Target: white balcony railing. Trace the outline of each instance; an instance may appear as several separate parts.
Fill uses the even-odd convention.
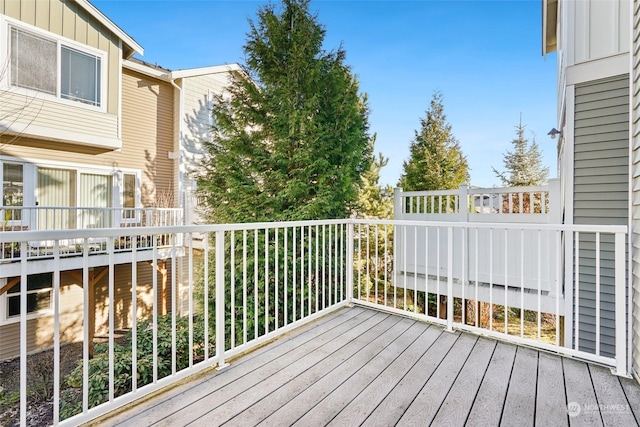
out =
[[[183,218],[183,210],[178,208],[113,208],[91,207],[55,207],[37,206],[33,207],[13,206],[0,206],[0,213],[1,224],[0,231],[49,230],[65,230],[94,228],[147,227],[170,226],[184,225]]]
[[[184,224],[183,210],[176,208],[99,208],[77,207],[16,207],[2,206],[0,210],[0,217],[3,221],[0,227],[0,231],[28,231],[71,230],[109,228],[156,227],[178,226]],[[28,258],[46,258],[52,256],[54,240],[30,240],[23,245],[17,243],[7,244],[0,244],[0,260],[19,259],[24,248]],[[77,256],[82,254],[82,246],[86,243],[93,254],[108,253],[106,239],[98,237],[86,240],[69,237],[58,241],[61,256]],[[140,235],[133,239],[129,236],[123,235],[113,240],[115,252],[130,251],[132,246],[142,249],[152,247],[151,236]],[[156,236],[158,240],[157,245],[168,247],[169,241],[168,236]]]
[[[502,224],[411,221],[329,220],[296,222],[137,228],[62,231],[13,231],[0,233],[0,244],[25,246],[31,241],[52,241],[52,250],[45,263],[20,251],[18,277],[13,279],[23,296],[28,294],[28,276],[41,265],[52,271],[51,340],[54,378],[50,385],[53,407],[52,425],[70,425],[87,421],[205,368],[225,365],[228,358],[251,349],[280,334],[351,302],[438,323],[450,330],[463,329],[604,364],[626,376],[627,358],[625,299],[625,226],[570,226],[558,224]],[[19,311],[20,349],[20,422],[25,425],[31,387],[27,369],[31,341],[38,323],[29,322],[27,298],[21,298]],[[493,271],[485,278],[479,274],[480,239],[468,238],[486,232],[497,245],[484,249],[489,263],[508,252],[523,258],[527,246],[535,247],[532,272],[505,264],[503,272]],[[68,315],[66,278],[69,274],[82,279],[80,329],[77,336],[62,335]],[[551,233],[557,254],[563,241],[575,241],[574,251],[554,260],[559,264],[551,281],[554,292],[547,292],[541,285],[547,266],[541,244],[543,233]],[[104,301],[94,301],[91,242],[96,238],[105,241]],[[60,345],[66,340],[82,341],[82,356],[71,380],[60,375]],[[92,358],[90,305],[104,306],[104,344],[96,347]],[[132,241],[149,238],[149,250],[141,250],[135,245],[119,255],[115,242],[125,234]],[[130,265],[141,265],[163,273],[143,280],[138,268],[121,268],[117,258],[122,254]],[[65,258],[61,244],[70,238],[80,242],[76,258]],[[174,248],[182,240],[184,250],[161,253],[161,240]],[[516,279],[504,286],[492,281],[499,273]],[[202,250],[191,246],[195,234],[204,236]],[[587,255],[597,268],[586,270],[582,261]],[[593,302],[595,309],[585,317],[586,302]],[[75,272],[69,272],[73,259],[81,260]],[[408,250],[422,242],[425,253]],[[429,245],[429,235],[443,236]],[[456,266],[461,265],[463,275],[456,277]],[[436,270],[427,269],[432,258]],[[612,256],[614,264],[601,262]],[[512,243],[507,235],[520,236]],[[580,309],[569,306],[578,300]],[[418,267],[410,272],[408,262]],[[615,318],[615,329],[607,322]]]

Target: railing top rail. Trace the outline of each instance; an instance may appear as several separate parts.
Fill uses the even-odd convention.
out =
[[[401,191],[400,193],[401,197],[429,196],[455,196],[459,195],[459,189],[453,189],[449,190],[442,190],[420,191]]]
[[[468,191],[469,194],[493,194],[516,193],[545,192],[550,190],[548,185],[541,185],[539,186],[513,187],[505,187],[483,188],[469,188]]]
[[[514,223],[496,222],[492,223],[482,222],[465,222],[443,221],[402,220],[367,220],[355,219],[350,221],[355,224],[377,224],[419,226],[440,227],[444,228],[449,227],[455,228],[480,229],[502,229],[525,230],[553,230],[577,232],[593,232],[616,233],[628,233],[628,227],[623,225],[584,225],[562,224],[522,223]]]
[[[154,235],[178,233],[203,233],[221,231],[246,231],[305,226],[315,226],[339,224],[346,224],[352,221],[348,219],[334,220],[316,220],[281,222],[242,223],[224,224],[186,225],[164,226],[129,227],[121,228],[102,228],[38,231],[0,231],[0,243],[27,241],[52,240],[74,238],[117,237],[141,235]]]
[[[619,225],[582,225],[560,224],[508,223],[493,223],[471,222],[397,220],[351,219],[337,219],[333,220],[317,220],[282,222],[241,223],[227,224],[187,225],[119,228],[104,228],[40,231],[0,231],[0,243],[76,238],[115,237],[145,235],[181,233],[203,233],[221,231],[246,231],[281,228],[307,226],[316,226],[340,224],[357,224],[404,225],[408,226],[474,229],[541,230],[580,232],[627,233],[627,226]]]
[[[80,207],[79,206],[73,207],[49,206],[0,206],[0,210],[51,210],[55,209],[58,210],[77,211],[81,210],[106,211],[150,211],[173,212],[181,212],[182,208],[147,207],[138,207],[134,208],[120,207],[86,207],[88,206]]]

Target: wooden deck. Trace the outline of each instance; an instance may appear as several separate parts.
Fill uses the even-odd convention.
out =
[[[228,367],[172,389],[110,418],[100,420],[100,425],[141,426],[215,426],[272,426],[295,425],[308,427],[323,425],[348,426],[435,425],[506,426],[548,426],[581,425],[636,426],[640,420],[640,386],[634,381],[616,377],[607,369],[535,350],[464,333],[448,333],[440,327],[355,306],[324,317],[232,362]],[[567,410],[568,401],[580,404],[579,413],[576,405]]]

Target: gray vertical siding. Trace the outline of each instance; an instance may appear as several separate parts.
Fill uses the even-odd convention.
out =
[[[631,220],[632,262],[633,292],[631,301],[632,313],[632,369],[635,373],[636,378],[640,380],[640,104],[640,65],[638,61],[640,57],[640,21],[636,18],[640,17],[640,1],[634,0],[633,5],[633,36],[632,53],[633,57],[632,82],[632,97],[633,101],[632,122],[632,180],[633,186]]]
[[[628,225],[629,152],[629,75],[622,75],[614,77],[576,85],[575,92],[574,210],[574,224],[601,224]],[[579,278],[576,283],[579,287],[579,342],[580,350],[595,352],[596,322],[596,275],[595,236],[584,234],[580,236]],[[614,304],[614,269],[613,236],[602,236],[600,260],[601,298],[600,316],[601,354],[605,356],[613,356],[615,333]]]

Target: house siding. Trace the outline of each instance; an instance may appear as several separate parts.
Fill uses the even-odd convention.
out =
[[[84,298],[81,283],[68,272],[61,272],[60,308],[60,324],[61,342],[65,343],[81,341],[83,336],[83,320]],[[132,271],[132,263],[114,266],[114,326],[116,331],[128,330],[132,324],[132,289],[131,285]],[[139,262],[137,266],[137,319],[151,318],[153,306],[152,266],[145,262]],[[33,353],[53,346],[53,315],[48,315],[27,321],[27,351]],[[109,321],[108,273],[95,285],[96,317],[95,322],[96,336],[107,336]],[[0,324],[0,360],[12,359],[20,354],[20,323]],[[164,300],[166,313],[171,309],[172,276],[170,262],[167,266],[167,283],[164,299],[161,290],[162,276],[158,271],[158,294],[157,301],[159,308]],[[75,273],[82,275],[81,271]]]
[[[201,75],[182,79],[183,95],[183,106],[184,110],[180,125],[181,162],[180,179],[183,184],[183,198],[180,204],[186,208],[187,219],[189,223],[198,223],[203,222],[197,211],[197,203],[193,194],[196,189],[196,181],[200,164],[203,159],[203,141],[210,140],[211,136],[209,123],[211,115],[209,93],[222,94],[229,83],[230,73],[221,73]]]
[[[611,56],[622,53],[629,52],[629,5],[628,0],[612,0],[608,1],[588,0],[582,1],[559,2],[564,13],[573,17],[573,25],[565,30],[574,33],[566,41],[571,41],[572,45],[564,46],[562,50],[570,52],[566,65],[570,66],[575,64],[584,63],[592,60]]]
[[[35,163],[57,162],[90,166],[108,169],[115,171],[121,168],[139,170],[141,174],[141,197],[143,206],[153,206],[161,202],[156,200],[156,189],[161,189],[163,194],[172,194],[173,173],[175,160],[168,159],[168,152],[173,150],[173,88],[166,83],[155,82],[136,74],[125,73],[123,77],[123,146],[121,151],[110,151],[72,144],[54,144],[24,136],[14,139],[9,136],[0,137],[0,155]]]
[[[628,225],[629,125],[629,75],[615,77],[576,85],[575,90],[574,202],[574,224],[601,224]],[[579,285],[579,349],[585,351],[596,352],[596,279],[595,234],[581,234],[579,242]],[[614,270],[613,236],[601,236],[600,273],[600,289],[601,293],[600,324],[601,354],[605,356],[613,356],[615,339]]]
[[[109,148],[120,148],[118,130],[120,63],[122,55],[119,39],[106,28],[92,18],[75,2],[66,0],[0,0],[0,14],[7,16],[38,28],[105,52],[107,56],[106,92],[102,98],[106,105],[106,113],[37,97],[35,98],[12,92],[8,95],[3,95],[3,101],[0,107],[0,117],[4,117],[10,111],[27,106],[17,119],[13,117],[10,124],[15,127],[14,131],[29,133],[30,128],[33,135],[45,139],[64,140]],[[74,134],[94,136],[93,140],[87,137],[74,140]]]
[[[142,201],[144,205],[151,206],[155,204],[161,207],[176,207],[173,185],[174,177],[175,160],[169,158],[169,153],[174,153],[174,112],[173,108],[174,90],[170,84],[129,70],[124,69],[122,82],[123,90],[123,119],[122,128],[123,144],[139,162],[144,162],[143,170]]]
[[[633,56],[632,81],[632,122],[631,126],[632,138],[632,200],[631,211],[632,219],[631,223],[632,261],[632,281],[633,285],[631,302],[632,316],[631,326],[632,336],[631,340],[632,354],[631,366],[636,378],[640,381],[640,61],[640,1],[634,0],[633,5],[633,37],[632,52]]]

